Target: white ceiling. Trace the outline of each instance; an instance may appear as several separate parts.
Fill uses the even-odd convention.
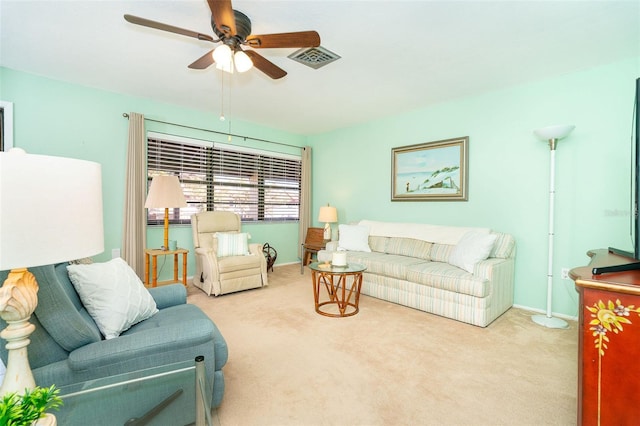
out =
[[[640,1],[471,1],[335,1],[233,0],[233,7],[251,17],[254,35],[315,29],[321,34],[321,45],[343,58],[315,71],[286,57],[297,49],[261,49],[260,53],[289,73],[281,80],[272,80],[257,70],[225,77],[224,103],[221,99],[221,72],[212,67],[206,70],[190,70],[186,66],[214,47],[211,43],[130,24],[122,18],[126,13],[212,35],[207,0],[138,1],[0,0],[0,66],[84,85],[208,111],[218,117],[223,102],[227,118],[249,121],[300,134],[316,134],[453,99],[477,94],[640,55]]]

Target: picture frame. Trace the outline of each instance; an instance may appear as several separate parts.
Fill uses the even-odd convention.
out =
[[[0,151],[7,151],[13,147],[13,102],[4,101],[0,100]]]
[[[468,201],[468,148],[469,136],[456,138],[400,147],[392,148],[392,164],[391,201]]]

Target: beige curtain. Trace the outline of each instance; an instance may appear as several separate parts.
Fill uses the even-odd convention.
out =
[[[298,247],[300,260],[302,258],[302,247],[306,234],[307,229],[310,225],[311,221],[311,179],[312,175],[311,160],[312,148],[307,146],[302,149],[302,165],[301,188],[300,202],[299,223],[299,240]]]
[[[130,266],[140,278],[144,280],[144,250],[146,246],[146,219],[144,206],[145,202],[147,180],[146,171],[145,142],[144,115],[136,113],[129,113],[129,135],[126,172],[123,231],[122,249],[121,256]]]

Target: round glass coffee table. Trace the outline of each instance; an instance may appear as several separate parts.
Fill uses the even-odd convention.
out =
[[[365,265],[354,263],[350,263],[343,267],[339,267],[328,264],[315,262],[308,265],[312,272],[315,308],[316,312],[322,315],[330,317],[347,317],[357,314],[359,310],[359,300],[362,283],[362,274],[366,269]],[[322,291],[323,286],[327,292]],[[326,293],[327,299],[323,298]]]

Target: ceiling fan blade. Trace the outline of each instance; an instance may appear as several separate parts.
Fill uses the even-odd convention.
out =
[[[170,32],[195,38],[202,40],[214,42],[215,40],[211,36],[204,34],[199,33],[194,31],[181,28],[170,25],[147,19],[139,17],[133,15],[125,14],[124,17],[125,20],[131,23],[139,25],[164,31]]]
[[[253,63],[254,67],[255,67],[273,79],[279,79],[287,75],[287,72],[277,66],[256,52],[251,50],[245,50],[244,52],[249,56]]]
[[[284,48],[307,47],[316,47],[320,46],[320,35],[315,31],[303,31],[299,32],[295,32],[271,34],[259,35],[250,35],[246,41],[249,46],[255,48]]]
[[[228,36],[236,36],[236,25],[234,12],[232,7],[231,0],[207,0],[210,9],[215,23],[218,30]]]
[[[193,69],[205,69],[212,65],[215,62],[212,55],[213,51],[214,50],[211,50],[201,57],[189,65],[188,68]]]

